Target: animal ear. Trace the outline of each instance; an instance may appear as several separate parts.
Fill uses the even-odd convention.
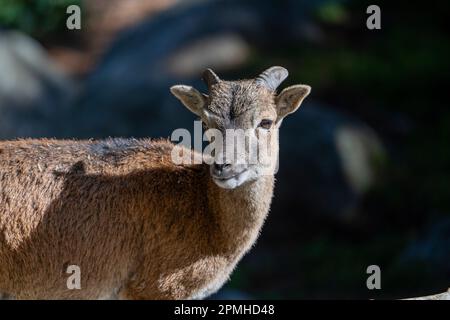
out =
[[[170,88],[171,93],[180,100],[183,104],[185,106],[192,112],[197,115],[201,116],[204,107],[206,103],[206,96],[201,93],[193,87],[184,85],[175,85]]]
[[[284,89],[276,98],[276,103],[278,118],[277,120],[280,120],[289,114],[295,112],[299,107],[304,99],[311,91],[311,87],[306,85],[294,85]]]

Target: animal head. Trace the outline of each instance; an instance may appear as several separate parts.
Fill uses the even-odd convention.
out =
[[[277,95],[277,87],[288,77],[288,72],[284,67],[275,66],[264,71],[258,77],[249,80],[229,81],[221,80],[211,69],[207,69],[202,76],[208,87],[208,94],[201,93],[193,87],[185,85],[178,85],[171,87],[171,92],[192,112],[201,118],[211,143],[209,147],[213,160],[210,164],[210,173],[215,183],[222,188],[232,189],[267,174],[274,175],[278,162],[278,131],[282,121],[287,115],[296,111],[310,91],[310,87],[306,85],[294,85],[286,88]]]

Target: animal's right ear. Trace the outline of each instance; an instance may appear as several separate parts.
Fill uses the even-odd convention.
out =
[[[182,85],[175,85],[170,88],[171,93],[181,101],[190,111],[199,116],[201,116],[206,103],[206,99],[205,95],[204,95],[194,88],[190,86]]]
[[[311,90],[311,87],[307,85],[294,85],[284,89],[276,98],[277,111],[278,117],[277,121],[282,119],[289,114],[295,112],[299,107],[306,96],[308,96]]]

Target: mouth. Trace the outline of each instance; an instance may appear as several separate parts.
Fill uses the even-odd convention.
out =
[[[224,177],[212,175],[212,178],[215,183],[220,187],[227,189],[233,189],[239,186],[244,183],[247,179],[249,170],[245,168],[245,170],[231,176]]]
[[[243,172],[247,170],[245,170],[237,174],[230,176],[226,177],[214,176],[214,175],[212,176],[214,180],[221,181],[226,181],[237,177]]]

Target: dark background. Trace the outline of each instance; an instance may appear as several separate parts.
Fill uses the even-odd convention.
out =
[[[242,260],[230,281],[216,296],[222,298],[324,299],[333,298],[402,298],[446,291],[450,284],[450,110],[448,106],[450,45],[448,38],[450,4],[445,1],[413,3],[409,1],[345,1],[245,0],[241,1],[107,0],[90,1],[48,0],[0,0],[0,139],[11,139],[20,137],[97,138],[110,136],[167,137],[178,127],[192,128],[194,118],[167,90],[173,84],[184,83],[206,90],[199,77],[204,68],[211,67],[224,79],[252,77],[271,65],[283,65],[291,74],[281,88],[298,82],[312,85],[312,92],[298,112],[284,121],[281,131],[280,166],[271,214],[254,249]],[[65,25],[69,3],[82,6],[82,29],[69,31]],[[368,30],[366,9],[371,3],[381,7],[381,30]],[[366,268],[374,264],[381,267],[381,290],[368,290]]]

